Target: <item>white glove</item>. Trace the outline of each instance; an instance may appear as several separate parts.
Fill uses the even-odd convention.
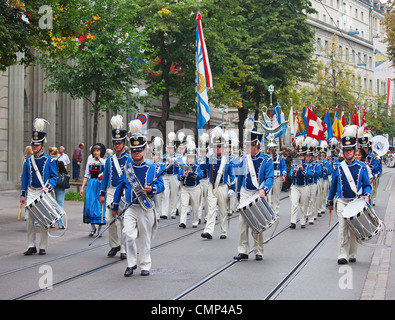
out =
[[[235,190],[234,192],[231,188],[229,191],[228,189],[228,196],[229,198],[233,197],[233,196],[235,192]]]

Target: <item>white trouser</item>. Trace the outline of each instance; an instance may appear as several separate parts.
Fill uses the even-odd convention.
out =
[[[239,216],[240,234],[238,246],[238,253],[249,254],[250,247],[249,240],[249,231],[250,227],[242,215],[240,214]],[[255,255],[263,255],[263,250],[264,252],[263,245],[263,232],[257,233],[251,229],[251,233],[254,240],[254,247],[253,247]],[[248,199],[258,194],[258,190],[254,191],[249,191],[242,187],[241,186],[240,195],[240,203],[244,203]]]
[[[326,206],[326,202],[328,195],[330,187],[329,180],[330,179],[323,179],[322,190],[321,206],[320,208],[321,212],[325,212]]]
[[[180,183],[175,174],[168,175],[164,175],[163,178],[165,190],[164,189],[162,200],[162,210],[161,214],[168,217],[170,213],[170,215],[175,216],[177,207],[178,207],[177,203],[179,202],[179,193]]]
[[[338,244],[338,259],[344,258],[345,259],[351,258],[355,258],[356,256],[358,244],[357,239],[354,234],[350,228],[347,224],[345,219],[344,219],[342,214],[344,209],[350,201],[354,199],[347,199],[337,198],[335,204],[335,208],[339,223]]]
[[[192,207],[192,225],[197,226],[199,222],[199,218],[198,214],[199,210],[199,206],[201,202],[201,189],[200,185],[188,187],[188,186],[181,185],[181,206],[180,223],[184,223],[186,226],[187,214],[189,211],[189,203]]]
[[[122,238],[123,221],[123,217],[122,217],[118,219],[117,219],[115,223],[114,222],[108,230],[109,234],[109,245],[112,249],[113,248],[120,246],[121,248],[120,253],[125,253],[124,241]],[[108,225],[113,219],[114,219],[112,213],[112,204],[114,195],[116,188],[112,187],[108,187],[106,193],[106,221]],[[118,225],[120,228],[120,232],[118,232]]]
[[[204,233],[208,233],[213,236],[216,219],[216,209],[218,204],[219,212],[219,217],[220,223],[221,235],[227,235],[227,207],[228,189],[228,185],[226,184],[219,185],[218,187],[213,190],[212,182],[208,187],[207,202],[208,200],[208,210],[206,226],[205,225]]]
[[[27,225],[26,223],[27,229],[27,242],[28,248],[33,247],[35,247],[36,239],[36,235],[35,224],[34,226],[35,219],[27,209]],[[48,230],[40,226],[40,236],[39,249],[42,249],[46,250],[48,245]],[[36,189],[28,188],[27,193],[27,197],[25,203],[25,205],[29,204],[30,202],[34,200],[35,197],[41,193],[41,189]]]
[[[150,256],[151,243],[156,223],[155,215],[153,210],[145,211],[141,206],[131,206],[125,211],[123,234],[125,240],[125,244],[127,257],[127,263],[128,267],[132,267],[138,264],[141,270],[150,270],[151,266],[151,254]]]
[[[322,190],[323,186],[323,180],[324,179],[321,178],[317,179],[317,193],[316,206],[317,212],[321,213],[321,206],[323,194]]]
[[[273,210],[275,214],[279,215],[280,197],[280,196],[283,184],[282,177],[278,177],[274,179],[272,188],[268,195],[267,200],[268,198],[268,203],[271,204]]]
[[[313,183],[309,185],[310,191],[309,202],[307,212],[307,217],[308,215],[309,222],[313,222],[317,217],[317,183]]]
[[[296,224],[297,218],[298,209],[300,208],[300,221],[301,225],[305,225],[306,221],[306,214],[309,201],[309,192],[310,190],[308,186],[303,186],[293,185],[292,184],[290,193],[291,203],[291,223]]]
[[[207,196],[209,180],[208,178],[205,178],[200,180],[200,184],[199,185],[201,189],[201,203],[199,207],[199,214],[198,214],[200,219],[205,219],[207,215],[208,211],[208,205]],[[204,214],[203,211],[203,205],[204,207]]]

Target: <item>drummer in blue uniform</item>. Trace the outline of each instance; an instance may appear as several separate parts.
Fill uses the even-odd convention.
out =
[[[342,146],[344,159],[333,173],[331,185],[327,200],[327,208],[331,211],[335,208],[339,223],[338,252],[338,264],[343,264],[356,261],[357,245],[358,247],[357,239],[343,217],[343,211],[349,202],[359,197],[364,198],[368,203],[371,193],[371,187],[367,171],[365,164],[354,159],[357,142],[357,132],[355,126],[346,126],[343,131],[341,142]]]
[[[181,206],[180,221],[179,228],[186,228],[187,214],[189,210],[189,204],[191,204],[192,210],[192,227],[196,228],[199,222],[199,206],[201,202],[201,198],[202,194],[200,186],[200,181],[204,176],[203,172],[200,167],[196,162],[196,146],[194,141],[188,141],[186,148],[186,162],[180,169],[178,174],[178,178],[181,183]]]
[[[371,202],[373,206],[375,206],[377,191],[379,184],[379,179],[382,173],[382,167],[379,158],[374,155],[371,151],[371,133],[364,132],[364,128],[360,127],[358,130],[358,141],[359,147],[365,151],[366,155],[366,163],[370,166],[372,173],[373,177],[371,198]]]
[[[122,174],[123,167],[130,158],[130,154],[125,150],[127,135],[127,130],[123,129],[123,119],[121,115],[116,115],[111,118],[110,122],[112,126],[112,141],[115,154],[107,158],[104,169],[102,180],[100,186],[100,195],[99,200],[102,207],[105,206],[104,210],[106,210],[106,221],[107,223],[111,222],[112,212],[111,207],[115,190],[118,184],[119,178]],[[120,250],[120,259],[126,259],[126,253],[123,241],[121,235],[123,227],[123,219],[119,219],[108,228],[109,234],[109,242],[110,250],[107,255],[110,257],[114,257]]]
[[[44,153],[44,149],[46,140],[46,132],[44,132],[46,120],[40,118],[36,118],[33,123],[34,130],[31,143],[33,154],[26,159],[23,166],[21,186],[21,192],[20,203],[23,205],[31,203],[35,198],[37,196],[43,192],[51,192],[56,185],[58,177],[57,165],[54,159],[49,155]],[[34,218],[28,211],[27,218],[27,243],[28,249],[24,253],[24,255],[31,255],[37,252],[36,243],[36,233],[34,223]],[[48,230],[40,226],[39,255],[45,255],[48,244]]]
[[[263,136],[263,133],[258,132],[254,127],[254,122],[252,118],[248,118],[245,122],[245,129],[246,135],[244,141],[246,153],[241,158],[239,174],[237,185],[237,196],[241,204],[249,199],[259,194],[262,199],[267,196],[272,188],[274,176],[274,169],[272,157],[265,154],[259,151]],[[247,222],[242,215],[239,215],[240,233],[238,247],[238,255],[233,258],[237,260],[247,260],[250,248],[249,241],[249,232],[250,228]],[[263,260],[263,247],[264,241],[263,236],[263,232],[258,233],[251,230],[254,241],[254,252],[256,260]]]
[[[159,137],[155,137],[153,141],[152,156],[152,161],[155,165],[156,169],[156,175],[160,174],[166,170],[166,166],[164,162],[162,161],[163,159],[163,143],[164,145],[163,139]],[[162,213],[162,207],[164,192],[157,194],[154,195],[157,213],[157,216],[161,217]]]
[[[124,274],[125,277],[130,277],[139,264],[142,276],[147,276],[150,274],[151,262],[151,241],[157,228],[157,217],[155,211],[155,204],[153,200],[154,195],[163,192],[164,186],[162,176],[157,176],[155,164],[144,161],[144,152],[147,142],[147,138],[141,134],[142,124],[139,120],[131,120],[129,125],[131,136],[129,140],[132,156],[128,161],[124,168],[123,173],[119,180],[116,190],[114,194],[112,212],[115,218],[118,214],[119,203],[124,192],[125,196],[126,205],[131,204],[124,214],[124,225],[123,232],[127,257],[127,267]],[[133,185],[135,184],[134,175],[141,186],[141,192],[137,192]]]

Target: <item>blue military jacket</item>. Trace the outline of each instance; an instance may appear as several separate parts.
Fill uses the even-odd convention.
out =
[[[125,192],[125,200],[128,204],[132,203],[133,206],[139,206],[139,202],[138,202],[126,175],[124,169],[121,177],[120,178],[116,190],[114,194],[112,210],[118,210],[119,202],[124,190]],[[126,169],[131,162],[132,165],[137,178],[140,182],[143,187],[147,185],[153,181],[157,175],[156,165],[145,161],[137,165],[132,159],[128,159],[126,165]],[[164,191],[164,185],[163,180],[161,175],[155,182],[152,186],[152,192],[147,195],[152,198],[154,194],[158,194]]]
[[[267,195],[272,188],[274,177],[274,169],[272,157],[264,154],[262,152],[258,152],[255,156],[251,156],[256,175],[259,188],[264,190]],[[247,162],[247,157],[243,156],[241,159],[238,179],[237,186],[238,198],[242,185],[246,190],[253,191],[257,190],[252,181],[250,171],[249,173]]]
[[[296,169],[296,165],[292,164],[289,176],[292,180],[292,185],[304,186],[309,184],[309,179],[310,181],[313,176],[312,171],[312,166],[304,161],[303,165],[303,169],[294,170]]]
[[[345,174],[340,164],[332,175],[332,181],[327,200],[329,206],[333,206],[333,201],[335,197],[337,198],[352,199],[358,197],[352,190]],[[357,191],[361,191],[361,195],[370,197],[371,191],[371,186],[369,180],[367,169],[365,164],[357,160],[353,160],[350,164],[346,163],[350,171],[356,185]]]
[[[372,173],[373,175],[377,174],[381,175],[382,173],[382,167],[380,161],[374,154],[370,153],[368,153],[366,157],[367,164],[368,163],[369,163],[372,169]]]
[[[107,158],[104,169],[103,176],[100,186],[100,196],[105,196],[106,191],[107,187],[117,187],[119,180],[119,176],[116,168],[114,162],[114,158],[112,157],[117,157],[119,165],[123,172],[123,168],[127,162],[131,157],[129,153],[125,151],[118,157],[115,153],[114,155]]]
[[[41,153],[39,156],[34,158],[38,169],[45,185],[51,192],[55,186],[58,179],[58,174],[57,167],[55,159],[45,153]],[[34,170],[31,160],[32,155],[28,157],[24,163],[23,168],[21,186],[21,196],[26,196],[26,192],[28,187],[37,189],[41,189],[42,185]]]
[[[205,170],[208,169],[208,175],[210,182],[211,183],[216,180],[217,174],[221,164],[222,159],[222,155],[221,157],[211,157],[209,161],[204,164],[201,164],[200,167],[201,170]],[[229,157],[225,157],[226,159],[226,163],[224,169],[224,171],[219,182],[219,184],[228,184],[229,188],[230,189],[234,191],[235,191],[235,177],[232,163],[229,162]],[[212,166],[213,170],[212,170],[211,169],[211,165],[210,161],[212,161]],[[213,171],[213,175],[212,176],[212,171]]]
[[[275,175],[275,177],[284,176],[288,175],[287,174],[287,169],[285,161],[283,156],[279,155],[275,155],[275,157],[273,157],[273,163]],[[278,172],[277,176],[276,173],[276,172]]]
[[[166,159],[169,158],[176,160],[176,162],[167,169],[165,174],[170,175],[178,175],[179,169],[180,169],[180,165],[183,163],[182,158],[180,154],[175,153],[171,155],[167,154],[166,153],[163,157],[163,161],[166,165]]]
[[[196,164],[192,166],[192,172],[189,172],[186,177],[183,177],[184,171],[181,167],[178,174],[178,180],[181,181],[184,186],[195,186],[200,184],[200,179],[204,178],[204,174],[203,170],[200,169],[200,166]]]

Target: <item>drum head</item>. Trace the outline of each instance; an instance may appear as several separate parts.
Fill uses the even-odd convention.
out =
[[[344,209],[342,214],[344,219],[349,219],[354,217],[361,213],[364,209],[366,205],[366,200],[362,198],[358,198],[348,203],[346,207]]]
[[[259,197],[259,193],[258,195],[253,196],[247,199],[242,203],[239,204],[238,209],[241,209],[246,207],[253,203],[255,203],[257,198]]]

